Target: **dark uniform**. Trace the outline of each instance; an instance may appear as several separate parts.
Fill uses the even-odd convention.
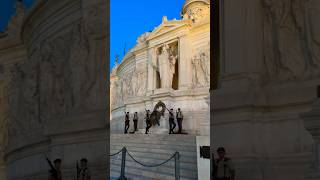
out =
[[[81,162],[81,168],[79,170],[79,175],[78,173],[79,180],[90,180],[91,178],[91,173],[87,165],[87,161],[88,163],[87,159],[83,158],[80,162]]]
[[[150,116],[150,112],[151,111],[147,110],[145,120],[146,118],[146,130],[145,134],[148,134],[149,130],[152,125],[151,124]]]
[[[179,129],[178,132],[180,135],[182,132],[182,127],[183,115],[179,107],[178,110],[176,113],[176,117]]]
[[[138,120],[138,115],[136,111],[133,118],[134,126],[134,131],[139,131],[137,130]]]
[[[54,166],[53,168],[55,169],[52,169],[49,171],[50,175],[49,174],[48,180],[62,180],[62,174],[60,169],[61,165],[61,161],[62,163],[61,159],[56,159],[54,162]]]
[[[125,134],[128,133],[128,130],[130,126],[129,113],[128,111],[125,116],[125,131],[124,132]]]
[[[215,162],[214,168],[214,172],[215,180],[234,180],[235,178],[235,169],[231,159],[224,156],[225,154],[225,150],[223,147],[219,147],[217,151],[219,155],[219,157]]]
[[[169,134],[174,134],[174,130],[173,132],[174,128],[175,130],[176,124],[174,121],[174,114],[173,109],[170,109],[169,114],[169,126],[170,130],[169,128]]]

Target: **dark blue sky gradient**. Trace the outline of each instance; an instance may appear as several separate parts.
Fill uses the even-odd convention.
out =
[[[0,0],[0,31],[4,31],[11,16],[13,16],[15,12],[15,5],[17,0]],[[32,4],[35,1],[33,0],[22,0],[28,9]]]
[[[117,54],[119,55],[121,60],[124,54],[124,48],[126,43],[126,49],[128,50],[134,46],[138,37],[145,32],[152,30],[156,27],[161,24],[162,16],[167,16],[169,21],[174,18],[180,19],[180,13],[185,0],[124,0],[110,0],[110,20],[111,18],[110,27],[110,68],[113,67],[116,55]]]

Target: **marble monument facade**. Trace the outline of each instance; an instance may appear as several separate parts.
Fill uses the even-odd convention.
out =
[[[200,0],[202,1],[187,0],[182,9],[180,21],[176,19],[168,20],[165,15],[162,19],[162,23],[152,31],[143,34],[137,38],[137,44],[125,54],[120,64],[116,64],[112,71],[110,84],[111,94],[111,131],[123,131],[124,125],[124,112],[127,111],[131,113],[130,120],[133,116],[133,113],[137,111],[139,115],[139,121],[138,128],[143,129],[145,126],[145,109],[153,110],[154,105],[160,100],[164,102],[168,108],[181,108],[184,114],[183,128],[186,132],[197,135],[204,134],[208,135],[209,131],[209,120],[206,116],[209,110],[206,99],[209,95],[210,67],[210,1]],[[167,112],[163,122],[163,128],[168,128]]]

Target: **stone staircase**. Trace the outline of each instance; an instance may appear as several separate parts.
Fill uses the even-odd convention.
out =
[[[177,150],[180,154],[180,180],[193,180],[197,179],[197,164],[196,137],[191,135],[171,135],[147,134],[138,134],[111,134],[110,143],[110,153],[112,154],[117,152],[125,146],[130,154],[138,161],[144,164],[151,165],[162,163],[173,155]],[[131,180],[175,180],[175,164],[174,158],[167,163],[159,167],[145,167],[133,161],[127,154],[126,159],[126,163],[125,176]],[[118,155],[110,157],[110,179],[116,179],[120,176],[121,164],[121,153]]]

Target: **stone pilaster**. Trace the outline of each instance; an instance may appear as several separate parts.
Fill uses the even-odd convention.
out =
[[[188,89],[192,84],[192,69],[191,64],[190,49],[190,45],[188,37],[184,35],[179,38],[179,80],[179,89]]]
[[[313,147],[313,155],[312,157],[313,159],[311,167],[306,175],[306,180],[311,180],[320,179],[320,98],[319,98],[315,100],[311,111],[306,113],[301,114],[301,118],[303,118],[305,127],[307,131],[311,134],[314,142]]]
[[[155,61],[156,56],[155,52],[155,48],[153,47],[149,49],[148,48],[147,63],[147,71],[148,69],[147,76],[147,95],[149,95],[153,94],[153,91],[155,87],[155,71],[152,63],[156,62]]]

